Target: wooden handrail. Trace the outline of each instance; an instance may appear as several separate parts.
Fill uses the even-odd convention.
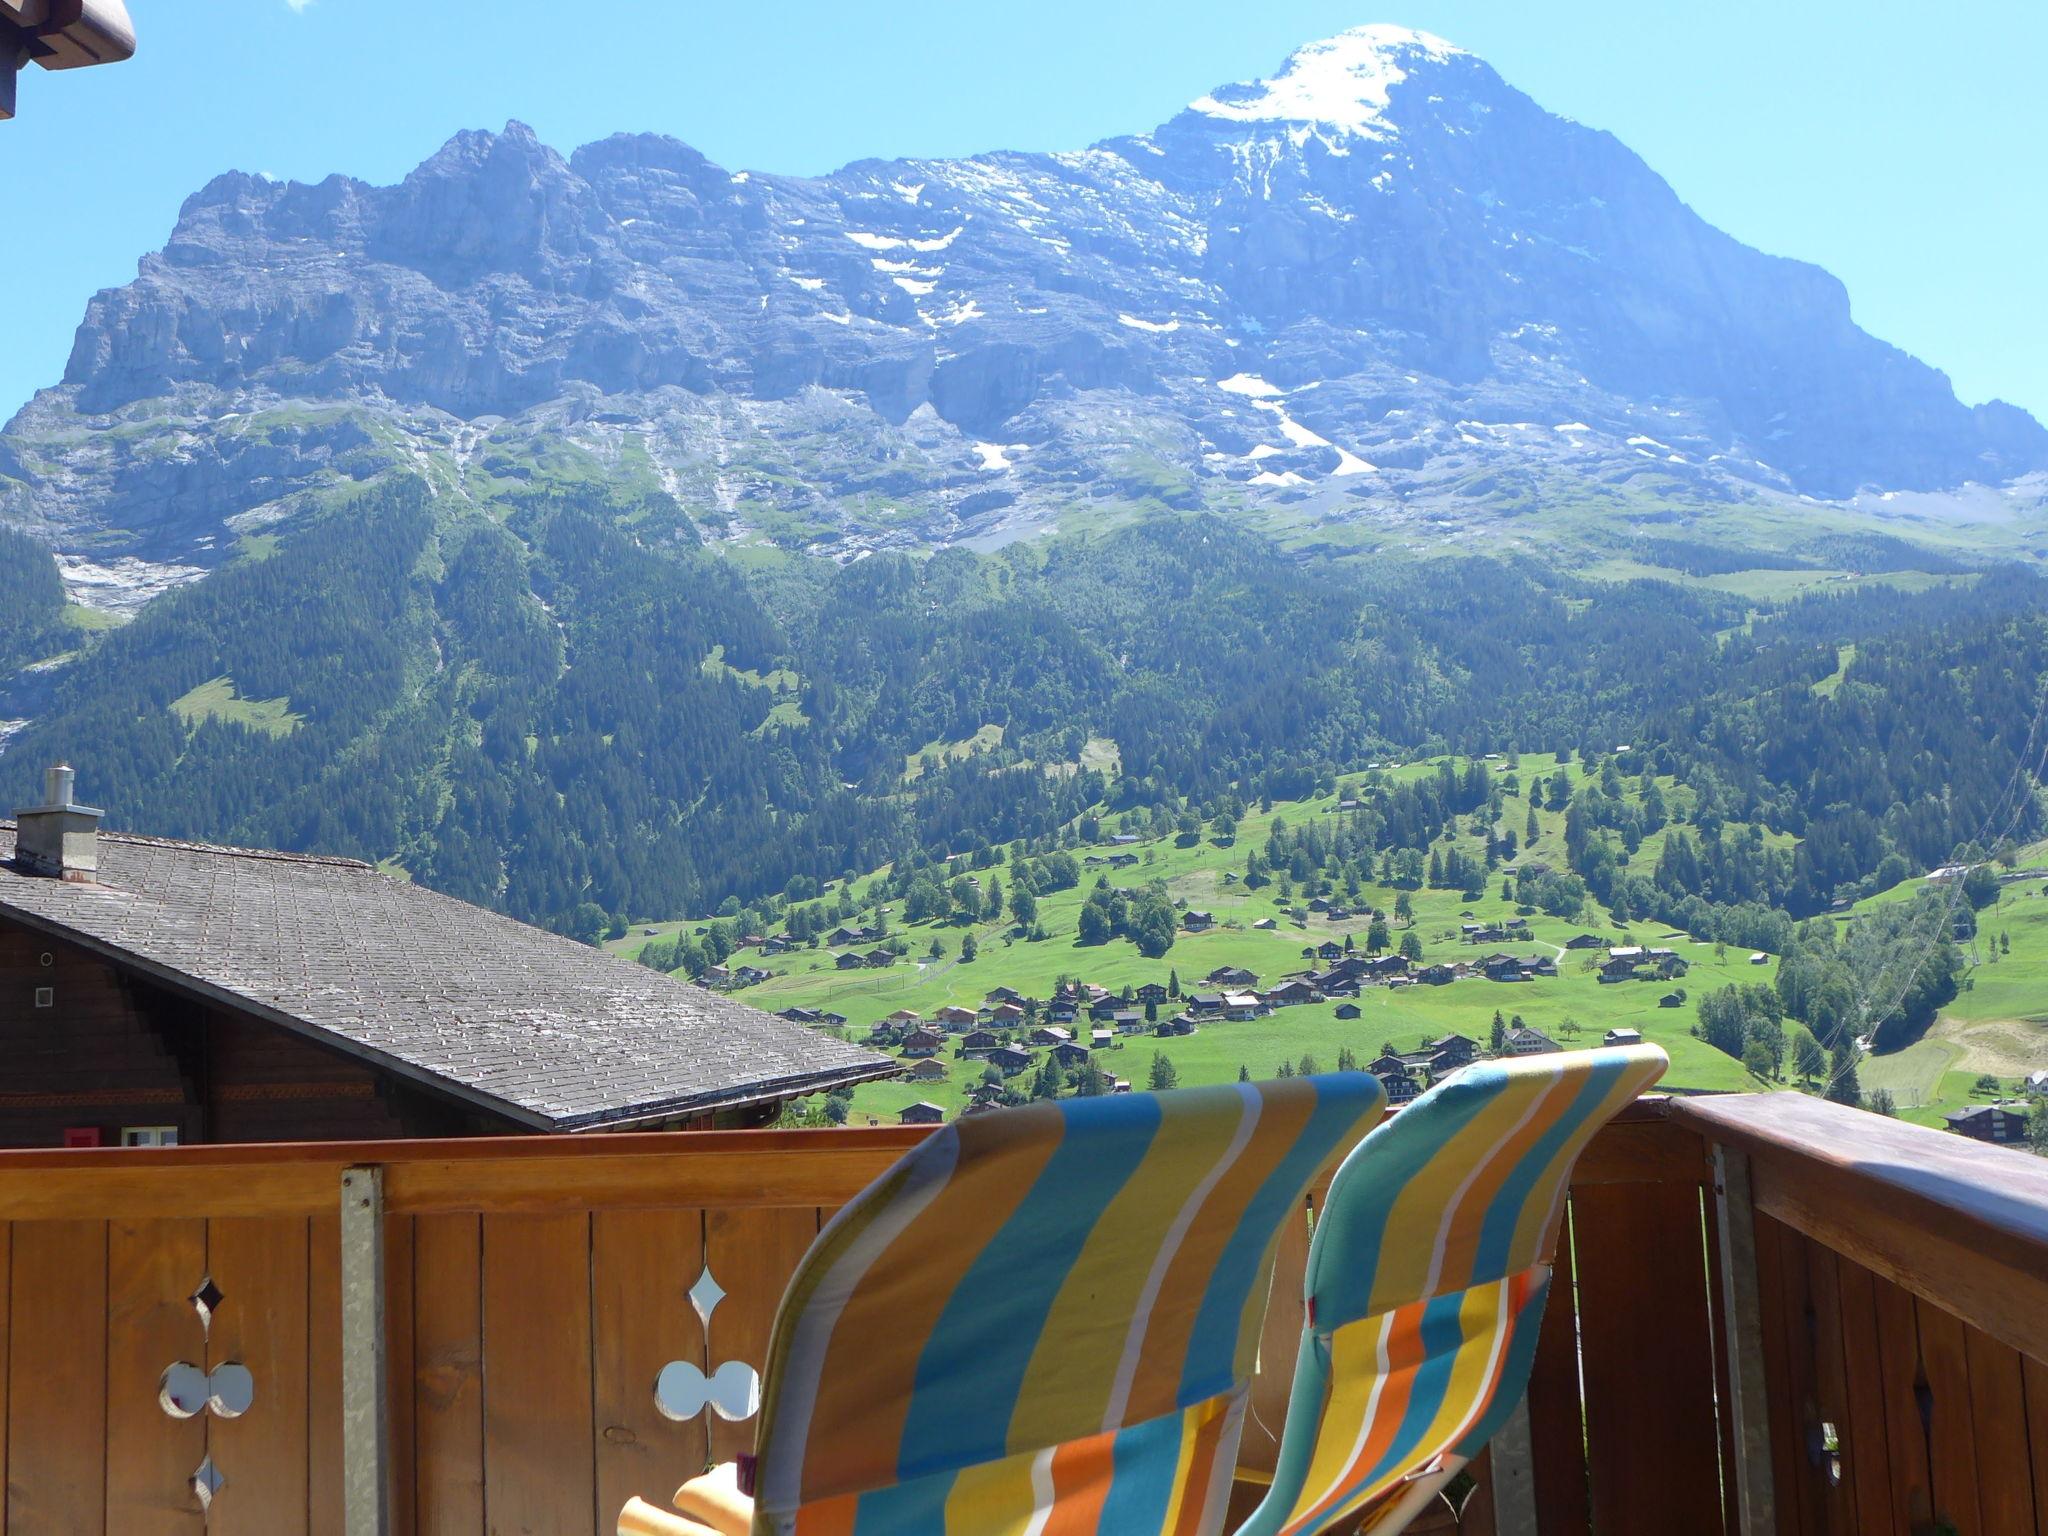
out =
[[[1716,1143],[1749,1155],[1755,1208],[2038,1360],[2048,1361],[2048,1161],[1793,1093],[1686,1099],[1672,1103],[1671,1118]]]
[[[537,1214],[593,1208],[833,1206],[850,1199],[927,1134],[927,1127],[857,1129],[709,1131],[580,1136],[197,1146],[173,1148],[0,1151],[0,1221],[157,1216],[324,1216],[332,1212],[341,1172],[352,1166],[374,1165],[384,1169],[386,1211],[397,1216],[473,1212]]]

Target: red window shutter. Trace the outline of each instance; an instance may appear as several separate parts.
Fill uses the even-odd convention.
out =
[[[103,1146],[102,1130],[98,1127],[70,1127],[65,1129],[63,1144],[66,1148],[91,1148]]]

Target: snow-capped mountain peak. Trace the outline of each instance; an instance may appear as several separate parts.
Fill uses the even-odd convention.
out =
[[[1403,82],[1418,63],[1443,63],[1464,52],[1433,34],[1390,25],[1379,24],[1354,28],[1295,50],[1275,76],[1223,87],[1191,103],[1191,110],[1214,118],[1240,122],[1312,122],[1337,131],[1373,138],[1390,137],[1396,129],[1386,116],[1392,88]]]

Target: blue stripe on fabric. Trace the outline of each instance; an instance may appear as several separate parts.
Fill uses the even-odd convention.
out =
[[[1183,1438],[1187,1430],[1186,1413],[1176,1412],[1120,1430],[1113,1443],[1113,1480],[1098,1523],[1098,1530],[1109,1535],[1163,1532],[1174,1492]]]
[[[1222,1394],[1234,1387],[1240,1328],[1252,1285],[1258,1280],[1268,1247],[1304,1189],[1336,1148],[1385,1093],[1370,1075],[1355,1083],[1349,1074],[1316,1079],[1317,1102],[1290,1148],[1250,1201],[1212,1271],[1190,1337],[1177,1400],[1181,1407]]]
[[[1008,1430],[1030,1360],[1039,1344],[1051,1307],[1100,1216],[1145,1160],[1161,1121],[1159,1102],[1153,1095],[1120,1095],[1062,1102],[1063,1139],[1016,1210],[971,1264],[948,1299],[921,1352],[898,1453],[898,1477],[907,1480],[937,1468],[977,1464],[1007,1455]]]
[[[945,1536],[947,1503],[959,1473],[947,1469],[909,1482],[901,1482],[861,1493],[856,1506],[853,1536]]]
[[[1492,1106],[1511,1081],[1508,1073],[1496,1066],[1474,1064],[1427,1093],[1371,1132],[1340,1166],[1316,1229],[1307,1268],[1307,1289],[1315,1301],[1318,1326],[1329,1331],[1363,1317],[1372,1296],[1395,1207],[1408,1186],[1449,1143]],[[1422,1240],[1417,1234],[1401,1234],[1407,1242]]]
[[[1601,1059],[1598,1052],[1569,1107],[1521,1157],[1500,1186],[1482,1220],[1470,1281],[1475,1284],[1501,1278],[1509,1271],[1514,1235],[1534,1186],[1554,1165],[1561,1151],[1599,1109],[1628,1065],[1620,1058]]]

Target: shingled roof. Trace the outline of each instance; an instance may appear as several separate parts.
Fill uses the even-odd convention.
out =
[[[677,1117],[892,1075],[892,1060],[739,1002],[380,872],[360,861],[206,845],[100,831],[97,879],[88,884],[26,873],[13,864],[15,826],[0,821],[0,916],[61,937],[176,987],[236,1008],[538,1129],[566,1131]]]

